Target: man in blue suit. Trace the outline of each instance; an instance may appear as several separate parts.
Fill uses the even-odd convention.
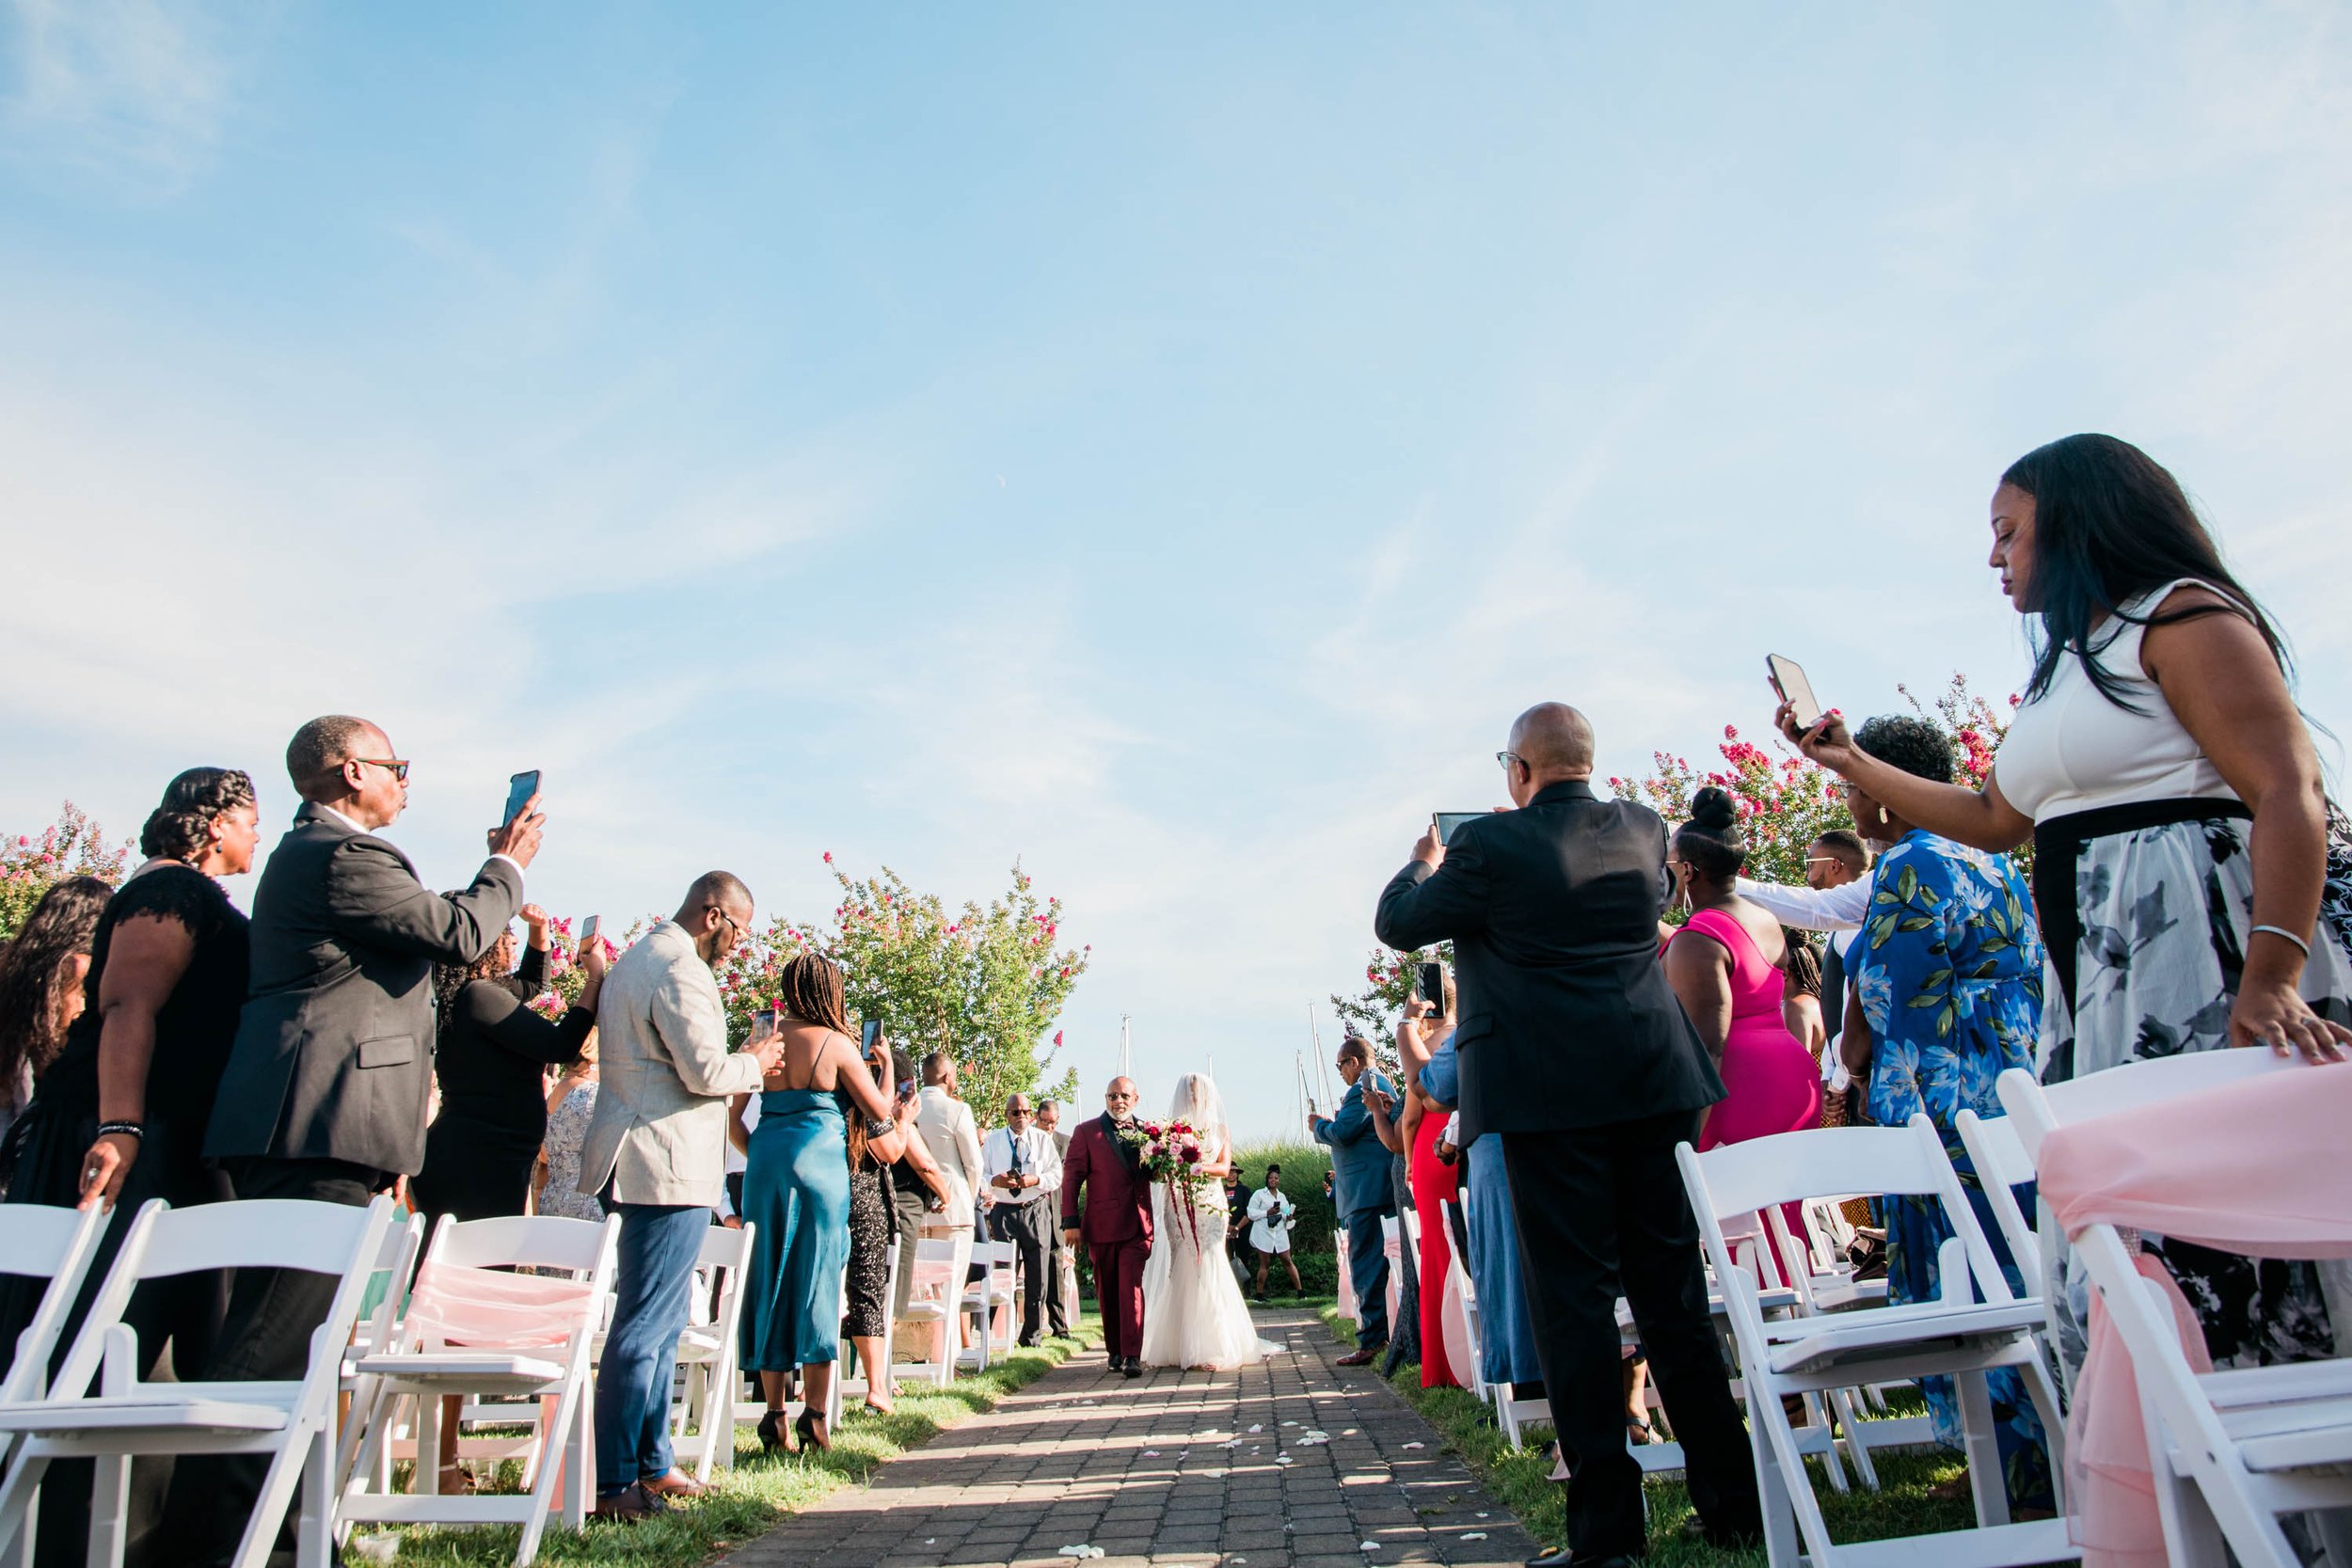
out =
[[[1358,1305],[1358,1350],[1339,1359],[1340,1366],[1366,1366],[1375,1359],[1389,1338],[1387,1295],[1388,1271],[1382,1220],[1395,1213],[1390,1153],[1377,1135],[1363,1098],[1368,1086],[1393,1097],[1393,1088],[1373,1068],[1370,1043],[1360,1037],[1348,1037],[1339,1047],[1335,1066],[1349,1087],[1335,1117],[1309,1117],[1312,1137],[1332,1148],[1335,1206],[1348,1240],[1351,1282]]]

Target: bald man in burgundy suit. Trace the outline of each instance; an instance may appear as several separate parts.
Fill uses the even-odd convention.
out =
[[[1083,1237],[1091,1260],[1110,1365],[1131,1378],[1142,1375],[1143,1276],[1152,1240],[1150,1189],[1117,1133],[1131,1124],[1137,1093],[1132,1079],[1114,1078],[1105,1094],[1105,1114],[1074,1129],[1064,1156],[1061,1204],[1066,1241],[1074,1248]],[[1082,1188],[1085,1196],[1083,1223],[1080,1219]]]

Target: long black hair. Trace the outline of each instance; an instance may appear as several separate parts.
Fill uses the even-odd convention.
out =
[[[2010,464],[2001,481],[2035,498],[2029,591],[2041,622],[2027,699],[2045,696],[2064,657],[2075,657],[2100,694],[2125,711],[2139,712],[2124,692],[2122,680],[2091,657],[2092,623],[2105,614],[2153,627],[2219,614],[2237,614],[2256,627],[2282,672],[2291,675],[2292,658],[2268,616],[2223,563],[2218,548],[2174,476],[2137,447],[2110,436],[2080,433],[2040,447]],[[2119,606],[2183,578],[2208,582],[2232,602],[2126,616]]]
[[[12,1096],[21,1066],[29,1062],[36,1082],[46,1070],[64,1045],[57,1021],[69,988],[70,959],[90,952],[99,920],[115,889],[100,878],[78,876],[59,879],[45,892],[12,942],[0,951],[0,1097]]]

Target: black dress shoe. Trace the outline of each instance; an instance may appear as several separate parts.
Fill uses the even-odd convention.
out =
[[[1139,1378],[1145,1374],[1139,1357],[1130,1356],[1125,1359],[1121,1369],[1123,1375],[1129,1378]]]

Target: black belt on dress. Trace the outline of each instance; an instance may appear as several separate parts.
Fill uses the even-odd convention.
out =
[[[2075,867],[2082,848],[2093,840],[2180,823],[2231,819],[2252,821],[2252,812],[2240,800],[2224,798],[2178,798],[2116,804],[2058,816],[2034,825],[2035,862],[2031,881],[2037,919],[2071,1016],[2076,1005],[2076,968],[2081,932]]]

